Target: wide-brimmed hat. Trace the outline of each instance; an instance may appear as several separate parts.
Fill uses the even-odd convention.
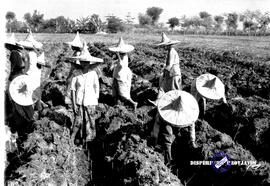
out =
[[[134,46],[133,46],[129,44],[125,44],[125,43],[122,37],[120,37],[119,42],[113,47],[109,47],[109,50],[114,52],[127,53],[128,53],[134,50]]]
[[[180,127],[183,127],[188,126],[192,124],[198,119],[199,113],[199,107],[197,102],[195,98],[189,93],[184,91],[178,90],[171,90],[173,91],[166,92],[158,101],[157,107],[160,115],[163,119],[164,120],[172,125]]]
[[[154,45],[159,46],[171,45],[180,43],[180,41],[176,40],[172,40],[168,38],[164,32],[162,34],[161,42],[158,43]]]
[[[45,56],[43,51],[37,58],[37,63],[41,65],[45,65]]]
[[[12,99],[13,100],[18,104],[24,106],[28,106],[34,104],[39,98],[40,100],[40,88],[36,88],[36,86],[34,86],[33,80],[30,76],[26,75],[22,75],[18,76],[11,81],[9,88],[9,92]]]
[[[67,58],[70,59],[89,62],[90,64],[101,63],[103,62],[103,59],[91,56],[91,55],[88,50],[87,45],[88,44],[84,43],[82,51],[80,55],[78,56],[71,57]]]
[[[23,41],[18,42],[18,44],[19,44],[25,48],[26,49],[32,49],[36,48],[37,49],[41,49],[43,45],[42,43],[35,40],[31,31],[30,31],[25,40]]]
[[[225,98],[225,89],[224,85],[220,79],[216,76],[208,73],[207,74],[203,74],[196,78],[196,88],[199,94],[204,97],[210,99],[218,100],[222,98]]]
[[[83,44],[80,38],[79,32],[77,32],[75,38],[74,37],[73,41],[69,42],[65,42],[65,44],[69,45],[69,46],[81,49],[83,48]]]
[[[21,50],[24,48],[18,44],[15,38],[15,34],[13,32],[9,38],[8,37],[5,43],[5,47],[9,50],[14,50],[18,49]]]

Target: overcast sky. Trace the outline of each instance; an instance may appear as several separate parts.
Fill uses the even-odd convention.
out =
[[[234,11],[239,13],[244,11],[247,9],[253,10],[270,11],[270,0],[6,0],[6,11],[11,11],[15,12],[17,19],[22,20],[23,15],[27,12],[32,13],[35,9],[44,14],[44,19],[54,18],[61,15],[74,19],[87,16],[95,13],[100,15],[103,21],[105,21],[104,16],[111,14],[115,15],[123,19],[130,11],[131,16],[135,17],[137,23],[138,13],[145,13],[146,9],[149,7],[155,6],[163,8],[163,12],[160,18],[160,22],[165,22],[172,17],[177,17],[179,18],[183,15],[191,16],[196,15],[201,11],[207,11],[213,15],[217,15]]]

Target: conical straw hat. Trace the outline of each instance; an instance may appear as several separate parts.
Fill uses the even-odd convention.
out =
[[[18,104],[24,106],[28,106],[34,104],[39,98],[40,100],[38,91],[39,93],[40,89],[35,87],[33,83],[34,80],[29,77],[31,76],[25,75],[20,75],[12,80],[9,87],[9,92],[12,99]]]
[[[31,31],[31,29],[29,33],[24,41],[20,41],[19,44],[23,46],[24,48],[29,49],[35,49],[33,48],[41,49],[43,45],[42,43],[35,40]]]
[[[154,45],[158,46],[171,45],[180,43],[180,41],[176,40],[172,40],[168,38],[164,32],[163,31],[162,36],[161,42],[160,42]]]
[[[177,90],[174,90],[167,92],[159,99],[157,107],[160,115],[165,121],[175,126],[182,127],[188,126],[192,124],[198,119],[199,113],[199,107],[197,102],[195,98],[189,93],[184,91]]]
[[[79,32],[77,32],[75,38],[72,40],[74,41],[68,42],[65,43],[67,44],[74,47],[83,48],[83,43],[81,41],[80,37]]]
[[[129,44],[125,44],[125,43],[122,37],[121,36],[117,45],[113,47],[109,47],[109,50],[114,52],[127,53],[128,53],[134,50],[134,46],[133,46]]]
[[[214,75],[208,73],[206,74],[200,75],[196,80],[196,88],[199,94],[204,97],[210,99],[218,100],[222,98],[225,98],[225,89],[224,85],[220,79]]]
[[[51,66],[47,64],[46,63],[45,59],[45,55],[43,51],[37,58],[37,63],[43,66],[43,67],[47,67],[50,68]]]
[[[90,64],[98,63],[102,63],[103,61],[103,59],[91,56],[91,55],[88,50],[87,45],[88,44],[84,43],[82,51],[80,55],[78,56],[68,58],[71,59],[77,60],[77,59],[81,61],[85,61],[90,62]]]
[[[8,37],[5,43],[5,47],[10,50],[15,49],[22,49],[24,48],[19,45],[18,44],[16,41],[14,33],[13,32],[9,38]]]
[[[45,56],[43,51],[42,54],[37,57],[37,63],[39,63],[41,65],[45,65]]]

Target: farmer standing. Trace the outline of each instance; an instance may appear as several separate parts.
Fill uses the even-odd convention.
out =
[[[117,53],[118,59],[118,60],[114,68],[113,75],[113,96],[115,100],[115,103],[117,103],[119,99],[123,99],[127,101],[132,104],[134,109],[136,110],[137,106],[138,103],[132,100],[130,93],[131,90],[132,72],[128,66],[128,53],[135,49],[134,48],[133,46],[128,44],[125,44],[123,38],[122,40],[122,36],[119,40],[118,44],[114,47],[110,47],[109,50]]]
[[[179,43],[180,41],[175,40],[171,40],[164,34],[166,33],[162,33],[162,39],[160,43],[156,44],[156,46],[160,46],[165,48],[167,51],[166,67],[164,68],[163,73],[159,80],[159,89],[157,98],[156,102],[148,100],[156,106],[158,101],[162,96],[165,93],[172,90],[181,90],[182,81],[181,76],[181,72],[178,53],[176,51],[173,47],[173,45]],[[157,114],[155,120],[154,126],[152,131],[151,134],[154,140],[154,145],[156,145],[158,141],[159,130],[160,126],[160,116],[161,115]]]
[[[79,60],[82,68],[77,76],[73,77],[71,83],[71,90],[73,111],[75,116],[75,121],[73,125],[71,138],[74,140],[77,133],[80,129],[83,142],[86,146],[86,142],[92,141],[95,136],[95,121],[94,117],[96,104],[98,106],[99,90],[99,83],[98,76],[95,70],[95,67],[103,62],[103,59],[98,58],[91,56],[89,52],[85,43],[82,50],[81,55],[75,57],[71,57],[75,60]]]
[[[42,100],[41,102],[41,85],[42,67],[50,67],[50,66],[45,64],[44,53],[43,51],[39,57],[38,55],[40,52],[42,48],[43,44],[35,40],[33,36],[31,30],[24,41],[20,41],[19,44],[28,52],[29,58],[29,68],[26,72],[26,74],[32,77],[32,83],[36,88],[39,93],[39,97],[40,99],[37,101],[36,106],[38,111],[41,111],[42,107],[47,107],[47,106]]]
[[[203,116],[204,116],[206,109],[206,99],[217,100],[222,100],[225,104],[227,103],[225,95],[225,89],[224,85],[220,79],[216,76],[208,73],[201,75],[195,79],[194,80],[192,83],[190,93],[195,97],[199,104],[200,112],[200,117]]]
[[[23,54],[24,52],[22,51],[24,51],[22,46],[18,44],[18,42],[16,41],[14,33],[13,32],[9,38],[8,37],[5,43],[5,48],[9,50],[10,52],[15,51],[16,51],[20,54],[19,55],[27,57],[27,56]],[[17,70],[13,71],[15,70],[13,68],[17,66],[17,64],[13,64],[18,60],[14,60],[10,61],[10,70],[8,70],[4,71],[11,74],[7,75],[9,74],[6,74],[5,86],[5,90],[7,90],[8,82],[9,82],[8,79],[9,78],[13,76],[12,74],[15,73],[17,73]],[[25,66],[21,69],[22,71],[23,74],[26,70],[26,67],[29,67],[29,60],[24,60],[23,66]]]
[[[71,60],[71,67],[68,75],[66,80],[67,84],[65,99],[66,104],[70,103],[71,99],[70,92],[71,81],[74,76],[78,75],[79,72],[81,68],[79,59],[75,60]],[[73,50],[73,54],[72,57],[75,57],[80,55],[83,48],[83,44],[80,38],[79,32],[77,32],[75,37],[72,42],[68,42],[64,43],[67,44]],[[67,59],[69,59],[68,57]]]
[[[40,81],[41,75],[38,69],[37,64],[38,63],[37,60],[38,57],[37,57],[42,48],[43,44],[35,40],[31,31],[30,31],[25,39],[25,40],[17,42],[28,52],[29,56],[29,67],[26,72],[28,75],[32,75],[36,81],[33,83],[37,83],[35,84],[40,85]]]
[[[4,119],[9,122],[8,123],[12,124],[11,129],[17,131],[18,131],[20,135],[23,131],[19,130],[24,126],[26,126],[26,124],[31,122],[33,118],[34,111],[32,106],[23,106],[17,103],[12,98],[13,95],[11,95],[9,90],[10,84],[13,80],[14,79],[19,76],[24,75],[26,70],[25,71],[26,67],[29,67],[29,58],[28,54],[24,51],[23,47],[16,41],[14,33],[12,33],[10,37],[6,40],[5,44],[6,50],[7,48],[10,52],[9,60],[10,62],[10,68],[9,75],[7,75],[5,90],[5,114],[6,118]]]

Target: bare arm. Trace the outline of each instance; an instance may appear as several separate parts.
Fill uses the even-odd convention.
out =
[[[77,110],[76,99],[75,91],[73,90],[71,90],[72,101],[73,111],[76,115],[77,114]]]

